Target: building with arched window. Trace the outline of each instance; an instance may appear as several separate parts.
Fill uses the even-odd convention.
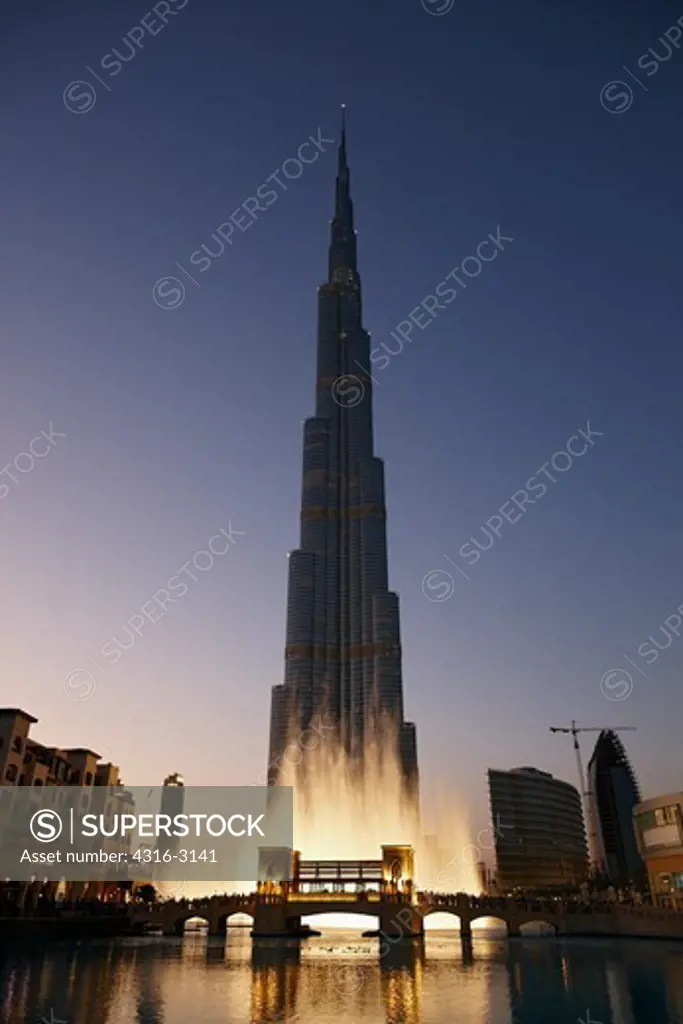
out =
[[[119,767],[113,763],[101,763],[99,754],[87,748],[63,748],[45,746],[30,737],[29,732],[38,719],[18,708],[0,708],[0,785],[35,786],[50,786],[77,785],[85,787],[120,785]]]

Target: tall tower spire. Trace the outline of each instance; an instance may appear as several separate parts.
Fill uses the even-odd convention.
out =
[[[339,152],[339,171],[342,172],[342,167],[347,167],[346,146],[346,112],[345,104],[342,104],[341,109],[341,138]]]
[[[332,223],[329,262],[329,282],[360,285],[357,269],[356,236],[354,228],[353,207],[350,192],[350,172],[348,164],[345,107],[342,105],[341,124],[341,136],[338,153],[338,170],[336,182],[335,215]]]
[[[388,584],[384,463],[374,452],[371,375],[365,368],[370,364],[370,336],[363,326],[361,284],[358,271],[344,107],[342,111],[334,215],[331,225],[328,280],[318,288],[317,366],[314,416],[304,421],[303,476],[299,547],[290,555],[284,683],[273,688],[269,781],[278,779],[288,742],[322,718],[331,726],[324,743],[341,745],[354,768],[354,785],[363,781],[368,750],[375,750],[381,735],[386,755],[391,747],[402,769],[406,795],[416,807],[418,774],[415,726],[404,719],[399,600]],[[306,778],[307,758],[297,769],[299,779]]]

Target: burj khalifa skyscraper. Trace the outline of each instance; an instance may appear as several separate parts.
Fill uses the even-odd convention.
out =
[[[277,782],[284,749],[317,719],[325,724],[321,741],[338,745],[361,782],[369,742],[390,748],[402,774],[405,795],[417,806],[418,775],[415,725],[404,720],[401,642],[398,595],[389,590],[388,577],[384,464],[374,453],[372,380],[370,374],[370,338],[363,326],[361,281],[358,269],[345,125],[342,121],[327,280],[318,288],[317,370],[315,416],[305,421],[303,435],[303,480],[299,547],[290,553],[289,561],[284,682],[272,688],[268,782]]]

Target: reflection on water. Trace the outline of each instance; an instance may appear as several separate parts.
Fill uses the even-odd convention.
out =
[[[579,1019],[612,1024],[683,1024],[683,944],[640,940],[613,942],[594,940],[504,939],[476,936],[470,944],[462,943],[457,933],[429,933],[425,943],[396,944],[379,962],[377,939],[361,939],[347,932],[329,933],[301,944],[252,943],[248,931],[234,930],[225,941],[197,933],[176,939],[158,937],[53,945],[46,949],[4,950],[0,970],[0,1023],[17,1024],[64,1021],[70,1024],[187,1024],[192,1021],[255,1024],[459,1024],[576,1024]]]

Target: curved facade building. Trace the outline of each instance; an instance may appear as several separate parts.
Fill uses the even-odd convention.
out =
[[[305,422],[303,433],[303,477],[299,547],[290,554],[284,683],[273,688],[268,777],[275,784],[285,747],[322,718],[329,742],[340,745],[361,774],[367,742],[381,735],[384,742],[392,741],[411,795],[417,794],[417,758],[415,726],[404,721],[401,645],[398,596],[389,589],[388,578],[384,463],[374,452],[370,337],[363,325],[361,280],[357,265],[356,240],[345,132],[342,124],[327,280],[318,288],[317,373],[315,415]]]
[[[624,886],[630,883],[642,883],[644,875],[644,866],[638,850],[633,824],[633,809],[641,800],[636,778],[618,734],[610,730],[603,730],[599,736],[588,766],[588,781],[595,848],[596,865],[614,885]]]
[[[674,901],[683,910],[683,792],[661,796],[645,801],[635,806],[633,812],[635,830],[639,848],[646,865],[651,894]]]
[[[588,876],[588,856],[581,800],[578,792],[573,786],[533,767],[521,767],[506,771],[488,769],[492,824],[495,838],[498,889],[505,893],[515,888],[537,889],[549,886],[577,884]]]

